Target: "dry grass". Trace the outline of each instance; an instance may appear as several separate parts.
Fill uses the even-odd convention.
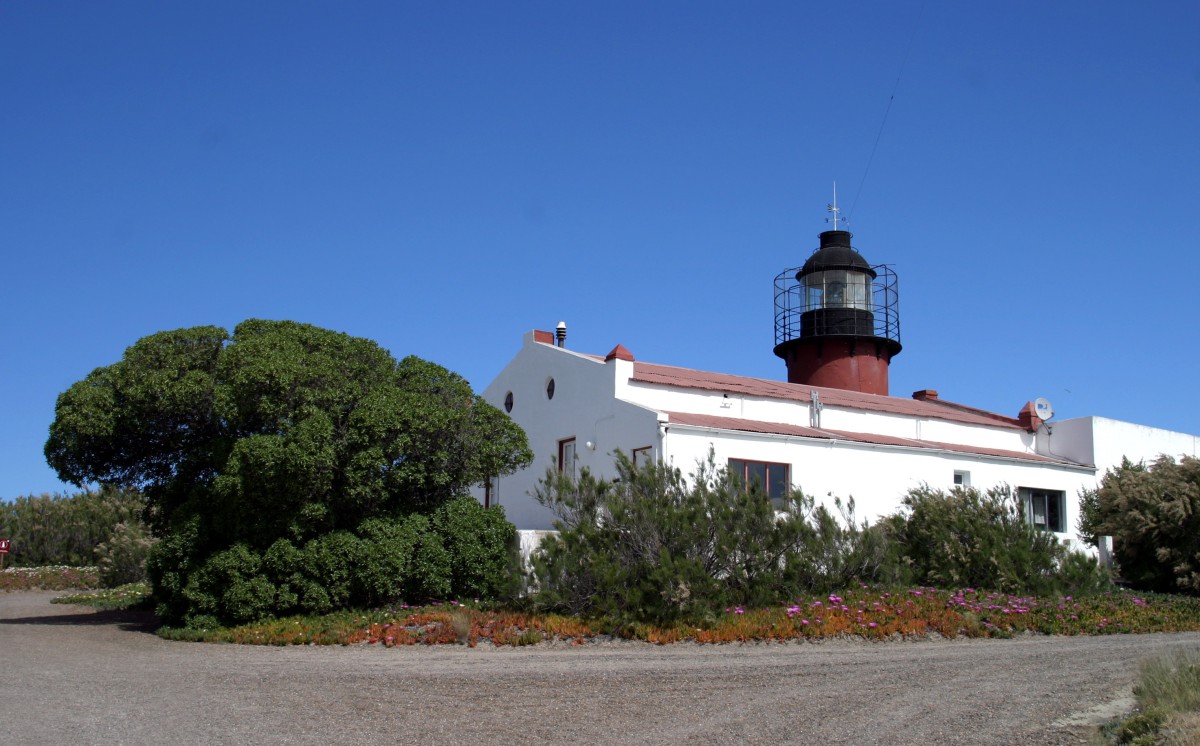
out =
[[[1200,650],[1186,650],[1170,656],[1156,657],[1143,662],[1138,683],[1134,689],[1139,709],[1122,720],[1111,723],[1100,730],[1095,741],[1106,746],[1125,744],[1141,745],[1165,744],[1172,746],[1200,746]]]

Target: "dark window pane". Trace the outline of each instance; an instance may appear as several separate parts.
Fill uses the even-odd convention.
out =
[[[767,464],[756,462],[748,462],[746,466],[746,482],[752,489],[765,490],[767,485]]]
[[[768,492],[769,496],[775,500],[781,500],[786,497],[789,488],[788,471],[787,465],[771,465],[769,472],[769,480],[767,484]]]
[[[1061,509],[1061,500],[1058,494],[1052,493],[1046,494],[1047,504],[1047,524],[1050,529],[1057,532],[1062,532],[1064,529],[1062,524]]]

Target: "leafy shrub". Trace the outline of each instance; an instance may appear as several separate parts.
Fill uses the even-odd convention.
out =
[[[199,516],[192,516],[185,520],[180,520],[173,530],[151,548],[147,563],[147,576],[153,586],[156,603],[156,612],[165,623],[171,625],[183,623],[189,609],[189,600],[185,592],[189,576],[197,565],[195,555],[199,522]]]
[[[6,564],[22,566],[68,565],[75,566],[92,565],[95,548],[110,538],[118,524],[140,525],[144,499],[137,491],[103,487],[98,490],[86,490],[70,495],[55,495],[21,496],[9,503],[0,503],[0,536],[12,541],[12,553],[6,559]]]
[[[358,575],[365,560],[362,543],[353,533],[346,531],[336,531],[321,536],[307,543],[302,550],[302,569],[307,581],[301,599],[302,608],[309,613],[325,613],[337,609],[349,607],[360,594],[355,592],[361,588]]]
[[[377,605],[404,598],[406,588],[410,587],[414,574],[415,556],[422,543],[428,541],[428,520],[423,515],[415,515],[405,519],[369,519],[360,526],[359,532],[362,537],[365,562],[358,579],[368,604]],[[427,567],[426,570],[440,576],[446,575],[448,568]]]
[[[1139,589],[1200,594],[1200,459],[1186,457],[1179,461],[1163,456],[1150,465],[1132,463],[1125,459],[1120,467],[1107,473],[1097,490],[1084,494],[1081,500],[1080,534],[1095,545],[1099,536],[1112,536],[1114,557],[1121,577]]]
[[[959,588],[972,587],[1012,593],[1095,592],[1111,589],[1111,581],[1092,557],[1067,551],[1051,533],[1038,531],[1025,520],[1021,505],[1009,489],[940,491],[924,488],[909,491],[902,511],[873,525],[855,520],[853,500],[832,499],[836,515],[797,489],[778,507],[754,485],[748,490],[715,465],[713,454],[686,480],[677,469],[653,463],[635,467],[624,454],[616,454],[617,479],[599,480],[585,470],[574,480],[548,469],[534,496],[555,513],[558,535],[546,538],[533,557],[535,591],[530,602],[536,608],[605,618],[619,625],[711,622],[722,608],[769,606],[804,593],[838,591],[859,582],[893,587],[911,582]]]
[[[184,524],[153,549],[148,566],[158,592],[158,609],[166,624],[203,628],[242,623],[288,614],[324,614],[341,609],[439,600],[454,596],[493,597],[505,583],[515,529],[499,511],[484,508],[471,498],[451,501],[431,518],[421,514],[366,519],[354,532],[343,530],[322,534],[299,545],[289,539],[278,539],[261,554],[242,542],[197,561],[189,552],[194,542],[189,536],[191,522]]]
[[[96,547],[95,551],[100,577],[106,587],[113,588],[127,584],[140,582],[146,580],[146,562],[154,542],[144,524],[139,522],[128,524],[123,522],[117,524],[108,540]]]
[[[518,552],[516,527],[506,519],[502,508],[484,508],[475,498],[459,497],[446,503],[432,515],[432,527],[440,537],[450,559],[450,585],[460,597],[491,598],[507,595],[513,591],[512,557]]]
[[[840,590],[857,581],[894,586],[910,584],[912,572],[902,560],[902,547],[899,541],[904,520],[892,517],[873,525],[856,519],[854,499],[850,497],[845,504],[838,497],[832,497],[837,516],[819,504],[812,512],[810,522],[815,532],[806,544],[804,553],[796,558],[801,564],[797,571],[804,580],[804,589],[812,592]]]
[[[1001,486],[983,492],[975,488],[956,488],[949,492],[926,487],[910,490],[903,501],[905,513],[895,523],[905,562],[912,572],[914,581],[922,584],[947,587],[973,587],[1012,593],[1047,594],[1065,590],[1094,591],[1108,587],[1105,575],[1094,560],[1080,553],[1070,553],[1052,533],[1038,530],[1026,520],[1022,503],[1008,486]]]
[[[189,603],[186,621],[191,626],[210,626],[210,619],[240,623],[258,620],[268,616],[273,608],[275,600],[274,588],[266,578],[258,574],[263,560],[247,546],[239,543],[226,550],[210,555],[190,577],[183,593]],[[204,620],[198,625],[197,620]]]
[[[559,535],[547,538],[532,559],[538,589],[533,601],[537,607],[608,618],[619,623],[646,622],[665,625],[680,620],[711,621],[720,608],[733,604],[769,605],[803,590],[841,585],[859,571],[873,572],[887,551],[881,535],[859,526],[844,527],[800,491],[791,492],[779,511],[757,486],[745,489],[715,464],[711,453],[688,481],[678,469],[654,463],[635,467],[624,454],[617,453],[617,481],[598,480],[585,470],[574,481],[549,469],[536,492],[536,499],[556,512]]]
[[[906,558],[913,569],[916,582],[943,587],[976,587],[1011,592],[1042,588],[1053,572],[1059,552],[1056,540],[1051,534],[1037,531],[1025,520],[1023,506],[1009,487],[999,487],[983,492],[975,488],[956,488],[949,492],[924,486],[909,491],[902,503],[907,512],[902,537]]]

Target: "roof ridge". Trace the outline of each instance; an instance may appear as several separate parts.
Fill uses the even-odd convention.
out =
[[[941,398],[923,400],[930,403],[947,406],[947,407],[971,413],[996,419],[1007,423],[1020,424],[1019,419],[994,412],[946,400]]]
[[[634,373],[629,380],[728,393],[811,402],[811,393],[815,391],[820,394],[823,405],[870,411],[878,411],[968,422],[979,425],[991,422],[1007,427],[1025,429],[1017,419],[951,402],[920,400],[879,394],[875,394],[726,373],[720,373],[664,364],[638,361],[634,363]]]

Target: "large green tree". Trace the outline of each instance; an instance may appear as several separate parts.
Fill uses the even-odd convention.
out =
[[[249,320],[237,326],[232,335],[220,327],[198,327],[158,333],[137,341],[119,362],[97,369],[60,395],[45,454],[62,479],[77,484],[96,482],[136,487],[146,495],[148,522],[175,559],[159,561],[159,574],[201,566],[208,557],[238,546],[257,557],[281,539],[300,546],[338,531],[358,531],[369,518],[402,519],[417,513],[429,514],[488,477],[512,473],[532,460],[524,434],[509,418],[474,394],[465,379],[435,364],[411,356],[399,361],[372,341],[295,322]]]

